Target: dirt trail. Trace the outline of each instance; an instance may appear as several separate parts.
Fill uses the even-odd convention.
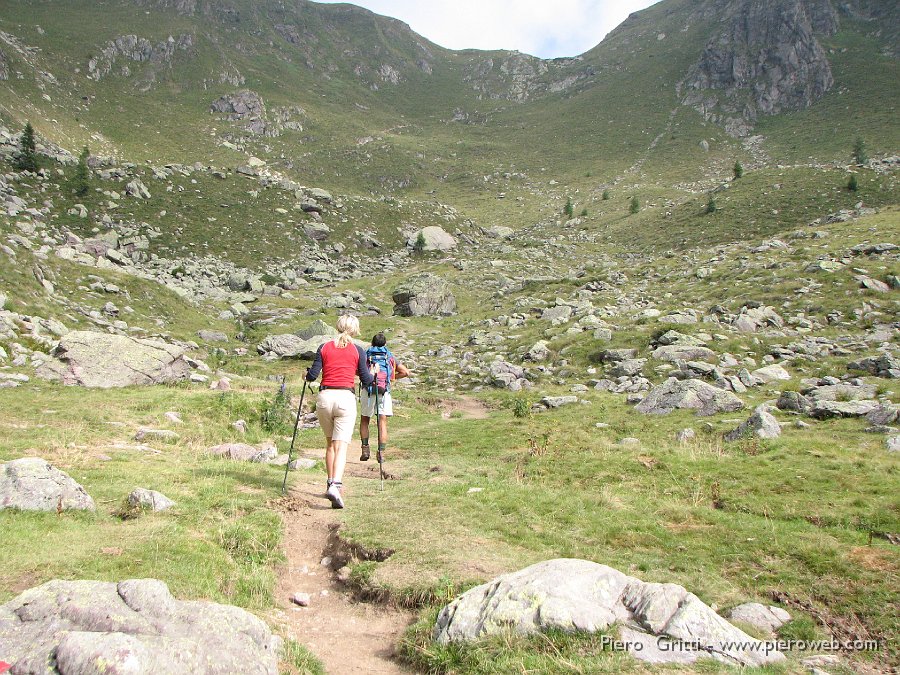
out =
[[[337,542],[333,527],[339,522],[336,513],[324,497],[324,476],[293,473],[289,477],[290,489],[287,497],[279,501],[285,524],[285,546],[287,562],[280,572],[277,588],[279,604],[283,608],[284,620],[289,636],[310,649],[324,664],[327,672],[337,675],[348,673],[396,674],[412,672],[404,668],[393,659],[394,647],[405,629],[414,619],[412,613],[388,606],[357,602],[336,579],[332,568],[321,564],[324,557],[335,557]],[[357,441],[350,446],[346,475],[377,479],[377,463],[358,463],[359,446]],[[288,600],[296,591],[312,595],[309,607],[297,607]],[[310,450],[301,452],[303,456],[322,458],[323,451]],[[353,492],[348,494],[348,508],[353,508]]]

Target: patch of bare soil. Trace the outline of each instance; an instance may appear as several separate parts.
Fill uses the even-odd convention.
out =
[[[324,497],[325,477],[291,474],[289,495],[275,503],[283,513],[287,564],[280,570],[277,591],[283,622],[289,636],[308,647],[324,664],[327,672],[336,674],[355,673],[394,674],[410,672],[394,659],[394,649],[404,631],[414,618],[412,613],[390,606],[357,601],[337,579],[335,573],[345,552],[341,550],[336,534],[337,520],[336,513]],[[347,474],[378,478],[377,463],[373,467],[353,461],[358,457],[358,443],[350,451]],[[297,591],[311,595],[308,608],[290,604],[290,597]],[[348,495],[348,508],[353,508],[352,495]],[[303,454],[316,456],[314,451]]]
[[[489,408],[480,401],[472,397],[464,396],[455,400],[442,401],[440,405],[443,419],[449,419],[456,413],[464,419],[487,419],[489,415]]]

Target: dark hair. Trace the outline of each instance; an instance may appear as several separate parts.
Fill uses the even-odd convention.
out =
[[[384,347],[386,344],[386,338],[383,332],[379,332],[373,336],[372,341],[372,346],[377,347]]]

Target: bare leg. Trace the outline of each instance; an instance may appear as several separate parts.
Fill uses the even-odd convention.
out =
[[[334,454],[333,445],[331,437],[327,437],[325,460],[328,480],[333,479],[334,471]]]
[[[369,431],[370,417],[362,416],[360,424],[360,435],[361,439],[369,439]]]
[[[345,469],[348,444],[346,441],[331,441],[328,451],[332,453],[332,458],[331,469],[329,474],[333,481],[338,483],[342,482],[342,477]]]
[[[388,417],[385,415],[379,415],[378,419],[379,437],[379,443],[386,445],[388,441]]]

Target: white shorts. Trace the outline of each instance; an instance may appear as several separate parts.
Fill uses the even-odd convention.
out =
[[[356,421],[357,410],[356,399],[353,392],[349,390],[333,389],[327,389],[318,393],[316,405],[316,414],[325,436],[333,441],[350,442]]]
[[[375,394],[369,394],[367,390],[363,388],[360,395],[360,400],[361,416],[370,418],[375,416],[375,410],[376,398]],[[392,399],[390,393],[388,392],[384,394],[378,394],[378,401],[379,407],[378,412],[379,416],[392,416],[393,412],[392,407]]]

